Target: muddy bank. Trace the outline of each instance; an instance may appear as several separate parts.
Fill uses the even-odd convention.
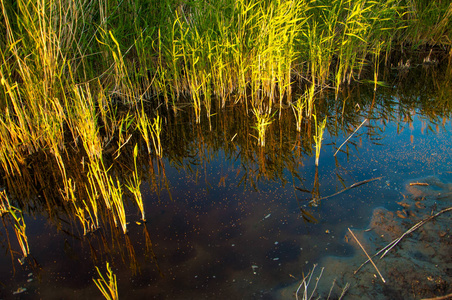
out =
[[[316,283],[316,278],[320,278],[317,288],[313,295],[322,299],[327,299],[330,293],[330,299],[338,299],[347,283],[351,284],[344,296],[344,299],[420,299],[447,295],[452,293],[452,243],[450,225],[452,218],[452,211],[449,210],[430,220],[416,230],[407,235],[388,252],[384,257],[380,259],[381,254],[372,259],[381,273],[381,277],[370,262],[365,265],[355,273],[367,257],[352,235],[348,232],[344,237],[344,243],[348,243],[355,248],[354,255],[350,257],[327,257],[320,262],[316,268],[308,288],[310,296]],[[403,195],[403,200],[397,203],[400,209],[391,211],[381,207],[374,209],[368,228],[358,229],[352,229],[353,233],[367,252],[371,256],[403,234],[419,222],[428,218],[452,205],[452,183],[446,183],[437,177],[431,176],[407,181]],[[276,297],[282,299],[288,299],[295,298],[295,293],[300,283],[281,289]],[[303,286],[298,295],[300,300],[304,290]],[[306,266],[305,275],[309,272]]]

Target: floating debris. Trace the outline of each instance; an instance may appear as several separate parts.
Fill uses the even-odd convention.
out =
[[[405,202],[396,202],[396,203],[404,208],[408,208],[412,206],[411,205]]]
[[[257,273],[258,266],[256,265],[252,265],[251,267],[254,275],[258,274]]]
[[[18,258],[18,262],[21,264],[19,265],[24,265],[26,257],[25,256],[19,259]]]
[[[26,291],[28,289],[20,287],[15,291],[14,290],[13,295],[20,294]]]
[[[416,207],[420,209],[425,209],[425,205],[420,202],[421,201],[416,201],[415,204]]]
[[[275,240],[274,245],[278,245],[279,243],[280,242],[276,241]]]
[[[429,185],[428,183],[414,182],[415,183],[411,183],[408,185],[413,186],[429,186]]]
[[[408,216],[405,210],[400,211],[399,209],[396,213],[398,217],[405,219],[408,217]]]
[[[272,261],[278,261],[280,259],[277,257],[272,259],[274,260]]]

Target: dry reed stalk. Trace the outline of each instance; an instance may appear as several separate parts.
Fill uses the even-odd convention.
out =
[[[380,277],[384,284],[385,283],[386,283],[385,279],[383,277],[377,267],[368,254],[364,248],[356,237],[350,229],[349,227],[348,230],[356,241],[361,248],[364,252],[376,270]]]
[[[313,268],[309,272],[306,277],[304,276],[303,275],[303,280],[300,284],[296,292],[296,299],[298,300],[298,294],[302,286],[304,286],[304,290],[302,300],[306,300],[311,299],[312,295],[315,291],[318,282],[323,273],[324,268],[321,269],[321,273],[319,277],[317,278],[317,282],[315,287],[310,297],[308,297],[308,287],[312,278],[314,272],[316,267],[317,267],[317,264],[314,264]]]
[[[434,215],[431,216],[425,219],[420,221],[417,223],[404,233],[398,238],[394,240],[386,246],[373,255],[372,257],[374,257],[385,251],[381,257],[380,258],[380,259],[384,257],[391,249],[401,241],[404,237],[413,232],[428,222],[440,215],[444,213],[452,210],[452,207],[449,207],[440,211]],[[370,261],[370,257],[369,260],[365,261],[354,273],[356,274],[366,263]]]
[[[452,293],[447,295],[431,298],[424,298],[421,300],[445,300],[452,299]]]
[[[411,183],[408,185],[413,186],[429,186],[429,184],[428,183],[424,183],[414,182],[416,183]]]
[[[308,288],[310,283],[316,267],[317,267],[317,264],[314,264],[313,268],[308,272],[307,276],[303,275],[303,279],[302,281],[295,292],[296,300],[299,300],[298,295],[303,285],[304,289],[303,294],[301,300],[308,300],[312,299],[316,290],[317,290],[318,284],[323,274],[324,268],[325,267],[322,267],[319,275],[316,279],[316,283],[312,291],[309,296]],[[350,286],[350,285],[351,284],[347,283],[346,284],[342,289],[341,294],[338,300],[342,299],[345,294]],[[336,279],[334,279],[328,294],[327,299],[327,300],[330,299],[331,294],[333,289],[336,282]],[[320,297],[316,298],[320,300]]]
[[[334,154],[333,156],[337,156],[336,155],[344,144],[348,142],[347,141],[364,125],[368,120],[367,117],[355,130],[340,146]]]

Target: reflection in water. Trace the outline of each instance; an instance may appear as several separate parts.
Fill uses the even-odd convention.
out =
[[[7,299],[20,287],[33,297],[58,298],[100,297],[92,281],[96,266],[103,266],[109,260],[117,277],[120,297],[185,299],[190,298],[248,299],[261,297],[274,298],[281,287],[301,282],[302,272],[327,255],[347,256],[354,250],[343,240],[347,227],[364,228],[368,224],[374,208],[380,206],[395,210],[402,194],[404,180],[434,173],[443,175],[450,171],[450,136],[447,130],[451,108],[451,72],[421,67],[415,71],[401,74],[386,73],[389,87],[374,89],[373,85],[357,85],[341,91],[342,101],[335,101],[335,95],[325,94],[321,96],[319,121],[327,117],[327,133],[319,167],[314,166],[314,128],[306,122],[298,133],[292,110],[285,109],[267,129],[265,147],[259,147],[252,118],[247,118],[246,107],[239,105],[224,109],[212,107],[211,120],[196,124],[192,113],[188,110],[164,117],[166,131],[162,133],[163,159],[148,156],[146,143],[134,133],[118,157],[115,149],[102,153],[103,164],[121,185],[131,181],[135,175],[141,180],[147,223],[141,220],[142,216],[132,193],[123,188],[128,233],[124,234],[116,219],[104,207],[90,208],[94,215],[86,214],[60,191],[65,189],[57,162],[40,152],[31,155],[20,176],[2,178],[12,204],[22,211],[25,217],[30,253],[21,266],[17,260],[23,256],[14,236],[13,224],[5,221],[1,233],[2,247],[8,250],[9,256],[1,257],[0,296]],[[88,199],[96,195],[87,185],[92,175],[85,153],[75,150],[65,157],[66,175],[71,181],[75,199]],[[134,144],[139,146],[136,170],[134,166]],[[339,150],[339,146],[353,133],[349,141]],[[368,123],[358,128],[366,118]]]

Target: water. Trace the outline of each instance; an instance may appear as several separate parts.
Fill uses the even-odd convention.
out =
[[[105,273],[105,261],[110,262],[117,277],[120,298],[151,299],[267,299],[294,298],[293,291],[315,263],[329,261],[334,257],[356,257],[357,251],[346,239],[347,229],[368,229],[374,209],[381,206],[393,212],[401,208],[398,203],[407,197],[406,182],[434,175],[446,182],[452,180],[451,124],[447,101],[440,106],[443,90],[435,90],[434,99],[438,106],[433,108],[424,105],[423,96],[413,97],[411,93],[401,88],[386,89],[375,95],[361,87],[359,99],[355,94],[347,101],[356,101],[355,111],[334,114],[342,107],[327,108],[330,123],[323,143],[319,167],[315,168],[312,151],[293,129],[290,117],[277,121],[268,134],[266,150],[254,147],[250,120],[239,120],[232,110],[214,122],[212,132],[193,124],[182,116],[171,123],[166,138],[168,156],[160,162],[144,159],[142,190],[147,221],[144,225],[139,221],[139,215],[131,204],[128,208],[129,234],[125,235],[107,225],[86,237],[73,218],[67,216],[61,205],[48,209],[42,199],[46,192],[35,194],[26,207],[26,220],[31,255],[22,266],[18,261],[20,250],[12,230],[2,228],[1,239],[5,255],[0,256],[0,298],[5,299],[58,299],[103,298],[91,279],[98,278],[95,265]],[[365,118],[369,120],[353,136],[337,155],[333,156],[337,149]],[[370,179],[374,180],[350,189],[351,185]],[[405,220],[407,229],[413,224]],[[7,250],[13,248],[12,256]],[[426,90],[417,91],[424,95]],[[452,274],[444,274],[445,279]]]

